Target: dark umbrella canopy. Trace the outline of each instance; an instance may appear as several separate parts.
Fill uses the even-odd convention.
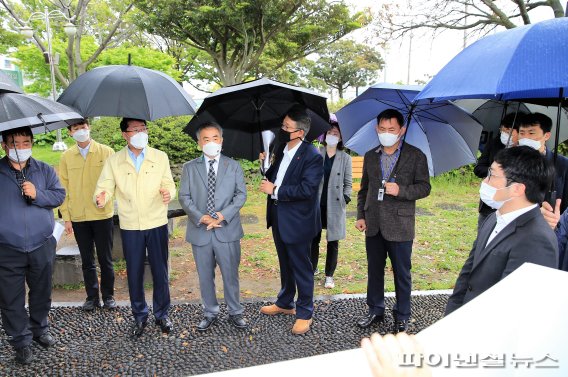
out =
[[[255,160],[264,149],[261,142],[261,131],[270,130],[276,133],[281,126],[282,118],[294,103],[298,103],[306,107],[312,121],[311,129],[307,136],[307,140],[311,141],[329,129],[329,114],[325,97],[307,89],[266,79],[260,79],[254,81],[223,88],[205,98],[197,113],[183,130],[196,139],[195,132],[199,126],[208,121],[213,121],[221,125],[224,131],[223,140],[223,153],[231,157]]]
[[[0,131],[12,129],[20,127],[30,126],[34,134],[52,131],[73,124],[83,118],[75,110],[65,105],[43,98],[37,96],[14,93],[2,93],[0,96]]]
[[[9,76],[4,73],[0,71],[0,93],[23,93],[23,91]]]
[[[195,114],[196,105],[189,95],[173,78],[161,72],[131,65],[113,65],[96,68],[81,75],[64,91],[58,99],[59,102],[75,108],[85,117],[100,116],[110,116],[136,118],[150,121],[169,116],[188,115]]]

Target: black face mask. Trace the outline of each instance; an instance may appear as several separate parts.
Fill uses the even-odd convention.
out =
[[[290,139],[290,135],[295,132],[297,132],[298,131],[289,132],[281,128],[280,128],[278,136],[278,141],[281,143],[287,143],[294,140],[301,138],[299,137],[298,137]]]

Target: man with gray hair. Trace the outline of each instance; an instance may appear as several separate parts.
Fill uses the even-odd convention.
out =
[[[218,263],[222,274],[225,300],[228,306],[230,323],[237,328],[246,328],[247,324],[242,315],[244,310],[240,302],[240,296],[238,270],[241,256],[240,240],[244,235],[239,212],[246,200],[246,188],[243,171],[239,163],[221,154],[223,140],[221,127],[215,123],[209,122],[200,126],[197,131],[198,144],[203,152],[202,156],[184,164],[179,191],[179,202],[188,216],[186,239],[191,244],[199,278],[201,296],[204,308],[204,317],[197,327],[197,331],[206,331],[218,319],[219,309],[215,287],[215,268]]]
[[[279,135],[280,147],[276,149],[275,161],[266,173],[266,179],[261,182],[260,191],[267,194],[267,227],[271,227],[279,260],[281,279],[281,289],[275,304],[262,307],[260,312],[266,315],[289,314],[296,316],[296,321],[292,329],[292,334],[303,334],[309,331],[312,322],[314,278],[311,260],[311,241],[321,230],[320,208],[318,192],[323,173],[323,159],[314,146],[304,140],[310,128],[310,119],[304,107],[295,104],[287,113],[283,120]],[[298,297],[294,306],[294,299],[297,289]],[[266,156],[261,155],[261,160]]]

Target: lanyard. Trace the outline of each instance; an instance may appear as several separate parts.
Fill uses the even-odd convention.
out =
[[[385,172],[385,168],[383,166],[381,157],[379,157],[379,163],[380,163],[383,180],[382,181],[382,187],[384,187],[386,182],[389,182],[392,177],[393,173],[398,161],[400,155],[401,147],[399,147],[395,153],[394,158],[392,162],[390,167]],[[384,154],[384,151],[380,152]]]

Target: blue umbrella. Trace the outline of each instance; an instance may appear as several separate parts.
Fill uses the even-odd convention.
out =
[[[416,98],[416,100],[429,99],[434,101],[451,99],[480,98],[503,100],[521,99],[527,102],[538,102],[550,105],[558,105],[558,98],[563,98],[567,92],[568,84],[568,18],[557,18],[500,32],[481,39],[466,48],[441,69]]]
[[[420,90],[421,86],[408,86],[385,84],[375,84],[350,103],[338,111],[336,115],[340,126],[345,146],[361,155],[373,148],[378,147],[379,143],[375,128],[377,115],[385,109],[394,108],[401,112],[405,118],[412,112],[404,141],[415,146],[424,152],[428,160],[429,171],[431,176],[437,175],[464,165],[475,163],[478,144],[483,127],[469,113],[450,102],[412,104],[414,99]]]

